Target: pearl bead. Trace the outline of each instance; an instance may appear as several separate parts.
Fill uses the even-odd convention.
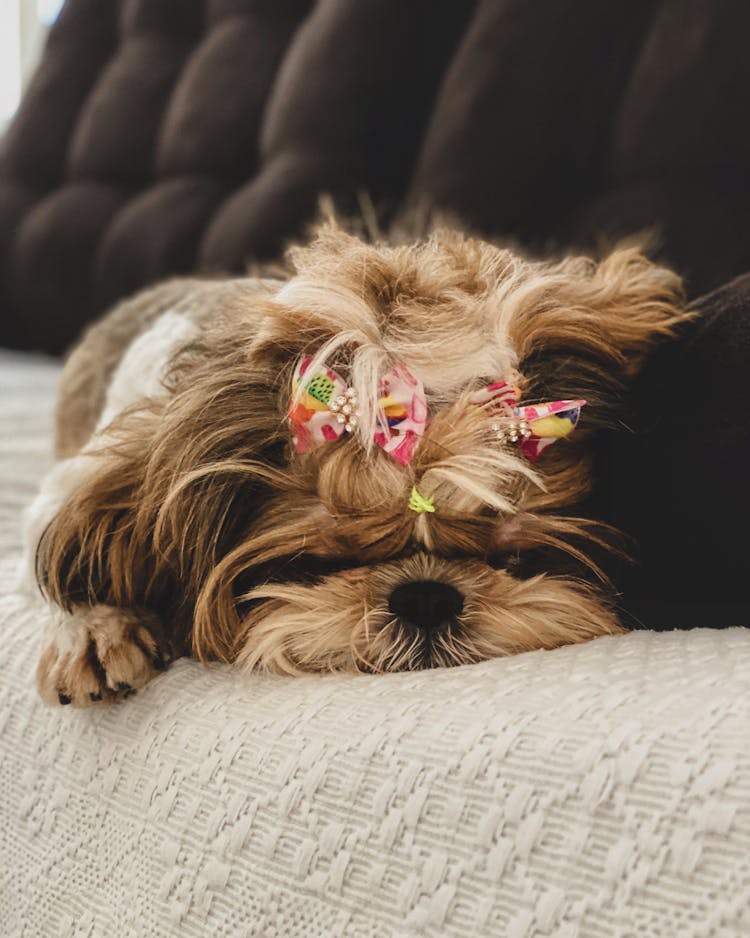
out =
[[[352,433],[354,429],[358,426],[358,416],[356,411],[358,400],[356,392],[353,388],[349,387],[341,394],[330,400],[328,406],[329,410],[335,417],[338,424],[343,425],[343,430],[348,433]]]

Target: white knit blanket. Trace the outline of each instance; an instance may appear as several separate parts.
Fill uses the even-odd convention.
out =
[[[32,681],[40,629],[39,612],[8,592],[17,561],[19,511],[49,461],[50,417],[56,367],[42,361],[0,356],[0,789],[0,935],[4,938],[148,938],[152,936],[297,938],[351,936],[501,936],[722,938],[750,936],[750,630],[632,635],[456,669],[386,676],[285,678],[250,676],[182,660],[133,699],[110,709],[47,709],[36,699]]]

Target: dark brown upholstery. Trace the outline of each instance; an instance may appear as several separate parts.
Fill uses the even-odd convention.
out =
[[[746,273],[696,301],[699,316],[683,330],[682,340],[662,346],[649,360],[630,397],[622,429],[605,434],[600,441],[599,486],[589,510],[595,517],[606,519],[629,536],[628,549],[638,563],[616,565],[609,569],[622,594],[624,619],[630,627],[675,628],[750,625],[750,602],[747,575],[747,546],[750,523],[750,488],[746,482],[750,457],[750,427],[748,381],[750,373],[750,276]]]
[[[252,258],[268,258],[312,216],[320,192],[331,192],[345,211],[355,205],[358,190],[369,192],[386,221],[414,210],[444,208],[487,236],[512,236],[533,247],[594,244],[598,238],[653,226],[662,232],[664,255],[687,275],[694,295],[750,267],[750,121],[750,60],[745,51],[750,9],[742,0],[634,0],[624,5],[591,0],[356,0],[67,0],[18,115],[5,137],[0,158],[0,344],[63,350],[83,324],[114,299],[162,276],[186,271],[241,271]]]

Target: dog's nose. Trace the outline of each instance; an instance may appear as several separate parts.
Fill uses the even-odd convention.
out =
[[[440,625],[461,613],[464,605],[464,597],[456,588],[441,582],[428,580],[406,582],[398,587],[392,592],[389,601],[389,611],[419,628],[431,631],[437,629]]]

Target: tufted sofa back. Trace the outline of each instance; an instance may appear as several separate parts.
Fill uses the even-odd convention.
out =
[[[109,302],[147,283],[178,272],[239,272],[252,260],[272,257],[313,215],[320,192],[331,192],[345,210],[354,208],[358,191],[367,190],[385,219],[438,207],[489,236],[511,236],[532,246],[593,244],[598,239],[652,226],[660,230],[666,257],[687,273],[694,293],[745,269],[749,258],[750,58],[744,53],[750,10],[744,0],[634,0],[624,5],[590,0],[304,0],[67,0],[48,40],[43,59],[0,150],[0,344],[62,351]]]

